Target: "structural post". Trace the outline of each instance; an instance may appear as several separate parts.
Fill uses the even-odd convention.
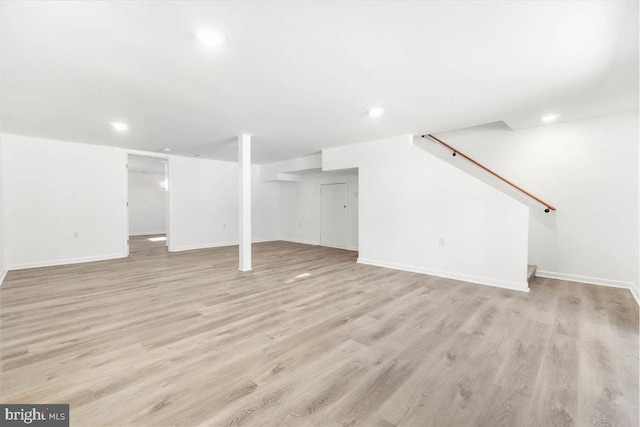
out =
[[[238,139],[239,169],[239,271],[249,271],[252,269],[251,260],[251,243],[252,239],[251,234],[251,135],[245,134],[241,134]]]

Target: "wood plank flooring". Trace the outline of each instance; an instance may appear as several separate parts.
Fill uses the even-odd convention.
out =
[[[0,290],[2,364],[1,383],[2,403],[70,403],[73,426],[593,426],[638,426],[638,309],[628,290],[535,278],[529,294],[422,275],[357,264],[355,252],[283,242],[255,244],[253,273],[237,271],[237,246],[168,254],[162,242],[148,242],[145,237],[132,239],[131,256],[127,259],[10,272]]]

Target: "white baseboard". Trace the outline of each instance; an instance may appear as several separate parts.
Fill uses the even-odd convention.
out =
[[[100,256],[84,257],[64,259],[29,263],[21,264],[9,267],[8,271],[45,267],[66,265],[73,264],[92,262],[116,259],[119,258],[125,258],[125,255],[120,253],[121,254],[115,254]]]
[[[0,287],[1,287],[4,280],[7,274],[8,270],[4,269],[6,270],[3,270],[0,276]]]
[[[525,292],[529,292],[528,282],[525,281],[521,283],[481,277],[462,274],[447,272],[420,267],[367,259],[358,258],[358,263],[406,271],[424,274],[472,283]]]
[[[631,282],[627,282],[601,278],[577,275],[561,273],[539,270],[536,271],[536,276],[541,277],[576,282],[590,284],[613,287],[630,289],[634,286]]]
[[[262,238],[260,239],[256,239],[252,240],[252,243],[263,243],[270,242],[279,241],[282,239],[278,238]]]
[[[290,242],[310,245],[319,246],[329,247],[334,248],[347,250],[352,251],[358,251],[358,247],[356,246],[352,246],[342,247],[327,245],[321,245],[320,242],[316,241],[300,239],[292,238],[284,238],[279,240]]]
[[[357,251],[357,249],[353,249],[350,247],[342,247],[329,245],[317,244],[319,246],[331,248],[346,250],[351,251]]]
[[[232,246],[237,246],[239,245],[238,241],[229,241],[227,242],[208,243],[199,245],[190,245],[174,247],[169,247],[169,252],[179,252],[183,251],[204,249],[221,247]],[[265,238],[263,239],[256,239],[252,240],[252,243],[261,243],[280,240],[276,238]]]
[[[196,245],[189,245],[174,247],[169,246],[169,252],[179,252],[184,251],[204,249],[220,247],[239,245],[237,242],[221,242],[219,243],[211,243]]]
[[[317,241],[301,239],[293,238],[283,238],[280,240],[295,243],[299,243],[304,244],[318,246],[319,244],[319,242]]]

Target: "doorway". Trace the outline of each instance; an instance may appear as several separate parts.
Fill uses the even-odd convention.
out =
[[[140,250],[156,250],[167,251],[168,237],[168,159],[159,157],[128,154],[127,161],[127,209],[129,254],[136,253]]]
[[[347,249],[348,243],[348,222],[347,199],[347,183],[320,184],[320,245]]]

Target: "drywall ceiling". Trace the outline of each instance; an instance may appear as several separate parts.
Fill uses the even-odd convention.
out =
[[[165,175],[165,161],[161,158],[152,157],[135,155],[129,155],[127,164],[129,173],[143,173]]]
[[[636,1],[388,2],[185,2],[41,2],[0,2],[2,122],[4,132],[154,151],[169,147],[173,153],[229,160],[237,159],[235,136],[242,132],[254,134],[254,162],[261,163],[307,155],[329,147],[409,133],[437,132],[504,120],[512,128],[539,126],[542,115],[554,113],[563,121],[638,109],[638,5]],[[193,29],[202,25],[213,26],[226,34],[227,44],[216,49],[195,43]],[[127,122],[131,129],[116,134],[108,124],[116,120]],[[365,114],[371,106],[382,106],[386,113],[376,120]]]

